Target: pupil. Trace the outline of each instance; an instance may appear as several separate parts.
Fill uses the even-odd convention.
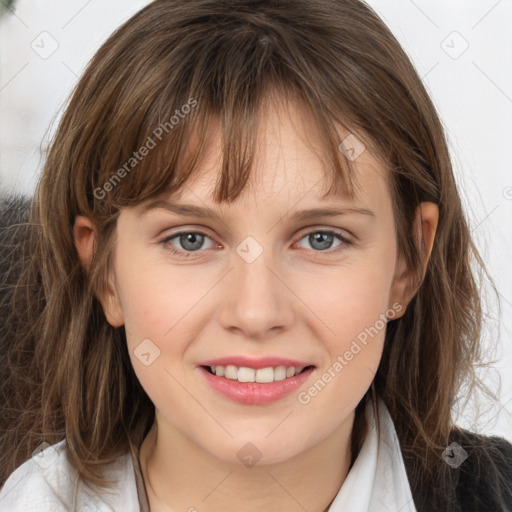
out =
[[[311,235],[310,234],[311,241],[310,239],[311,246],[315,247],[314,243],[320,243],[320,247],[316,247],[320,249],[325,249],[329,248],[330,244],[332,243],[332,239],[333,235],[328,233],[315,233]]]
[[[181,235],[181,242],[183,246],[186,250],[194,251],[200,248],[202,244],[202,240],[203,236],[198,234],[189,233],[187,234]],[[194,243],[196,245],[194,248]]]

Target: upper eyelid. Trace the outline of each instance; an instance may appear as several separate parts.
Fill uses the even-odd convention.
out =
[[[319,232],[329,232],[339,236],[340,237],[345,240],[350,241],[352,236],[349,232],[340,228],[328,227],[327,226],[321,227],[310,226],[302,228],[292,239],[293,243],[297,242],[309,234]],[[215,243],[221,245],[216,239],[216,238],[203,231],[204,228],[192,228],[190,229],[182,229],[163,237],[162,242],[173,239],[180,235],[187,234],[199,234],[208,237]],[[350,235],[346,237],[345,232]]]

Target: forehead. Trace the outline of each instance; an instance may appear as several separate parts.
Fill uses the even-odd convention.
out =
[[[325,142],[309,112],[298,103],[286,101],[273,101],[265,104],[260,115],[254,149],[254,160],[248,182],[240,200],[258,203],[285,199],[292,201],[307,197],[319,201],[336,200],[375,204],[383,194],[388,194],[388,173],[385,166],[365,145],[362,138],[337,122],[336,127],[342,144],[338,150],[349,166],[355,197],[351,198],[346,192],[327,194],[329,178],[333,173],[326,167],[330,165]],[[175,199],[193,196],[202,200],[210,199],[219,180],[223,154],[223,148],[220,121],[212,123],[195,175],[183,188],[172,195]]]

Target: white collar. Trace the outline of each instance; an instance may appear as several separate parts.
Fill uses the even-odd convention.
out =
[[[328,512],[417,512],[415,507],[396,432],[391,416],[383,400],[379,397],[377,401],[380,427],[380,437],[377,428],[377,421],[374,413],[372,398],[368,400],[365,410],[365,415],[368,428],[366,437],[355,461],[339,491],[329,508]],[[140,512],[147,512],[148,506],[141,474],[136,470],[141,467],[135,463],[135,469],[140,505]]]
[[[386,512],[416,512],[407,474],[405,468],[398,439],[391,416],[381,397],[377,399],[380,431],[380,436],[377,427],[377,420],[374,413],[372,399],[368,400],[365,411],[368,428],[367,434],[359,453],[353,465],[328,511],[333,512]]]
[[[365,409],[368,431],[360,451],[328,512],[416,512],[395,429],[390,415],[383,401],[379,398],[378,405],[380,436],[376,427],[377,423],[373,413],[373,402],[369,400]],[[1,510],[64,510],[63,504],[71,506],[76,471],[68,464],[65,448],[65,439],[46,449],[23,464],[9,477],[0,491]],[[99,510],[122,510],[128,512],[149,512],[141,469],[137,455],[133,453],[124,455],[110,465],[106,477],[118,483],[112,491],[94,495],[81,484],[78,499],[81,511],[92,504]]]

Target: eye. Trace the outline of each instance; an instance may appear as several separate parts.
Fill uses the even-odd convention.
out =
[[[193,252],[201,253],[201,249],[207,249],[212,248],[215,244],[209,236],[201,232],[187,231],[189,232],[179,232],[166,237],[161,242],[172,254],[185,257],[194,257]],[[331,230],[315,230],[302,235],[294,239],[293,244],[306,240],[311,246],[314,252],[321,252],[336,253],[352,243],[351,241],[339,232]],[[329,250],[336,239],[340,242],[334,250]],[[205,240],[212,242],[209,246],[205,247]],[[181,248],[176,249],[176,244],[180,244]],[[176,242],[171,241],[176,240]]]
[[[210,240],[212,239],[205,234],[200,232],[180,232],[164,238],[161,243],[165,245],[167,249],[173,254],[186,257],[190,257],[193,252],[198,252],[204,245],[206,239]],[[179,243],[183,249],[182,250],[173,248],[171,241],[177,239],[177,243]]]
[[[341,251],[347,246],[351,244],[351,241],[339,232],[331,230],[318,230],[314,231],[311,231],[296,238],[293,243],[296,243],[305,240],[309,243],[315,252],[327,252],[331,253]],[[340,242],[335,250],[330,250],[333,243],[336,239]]]

